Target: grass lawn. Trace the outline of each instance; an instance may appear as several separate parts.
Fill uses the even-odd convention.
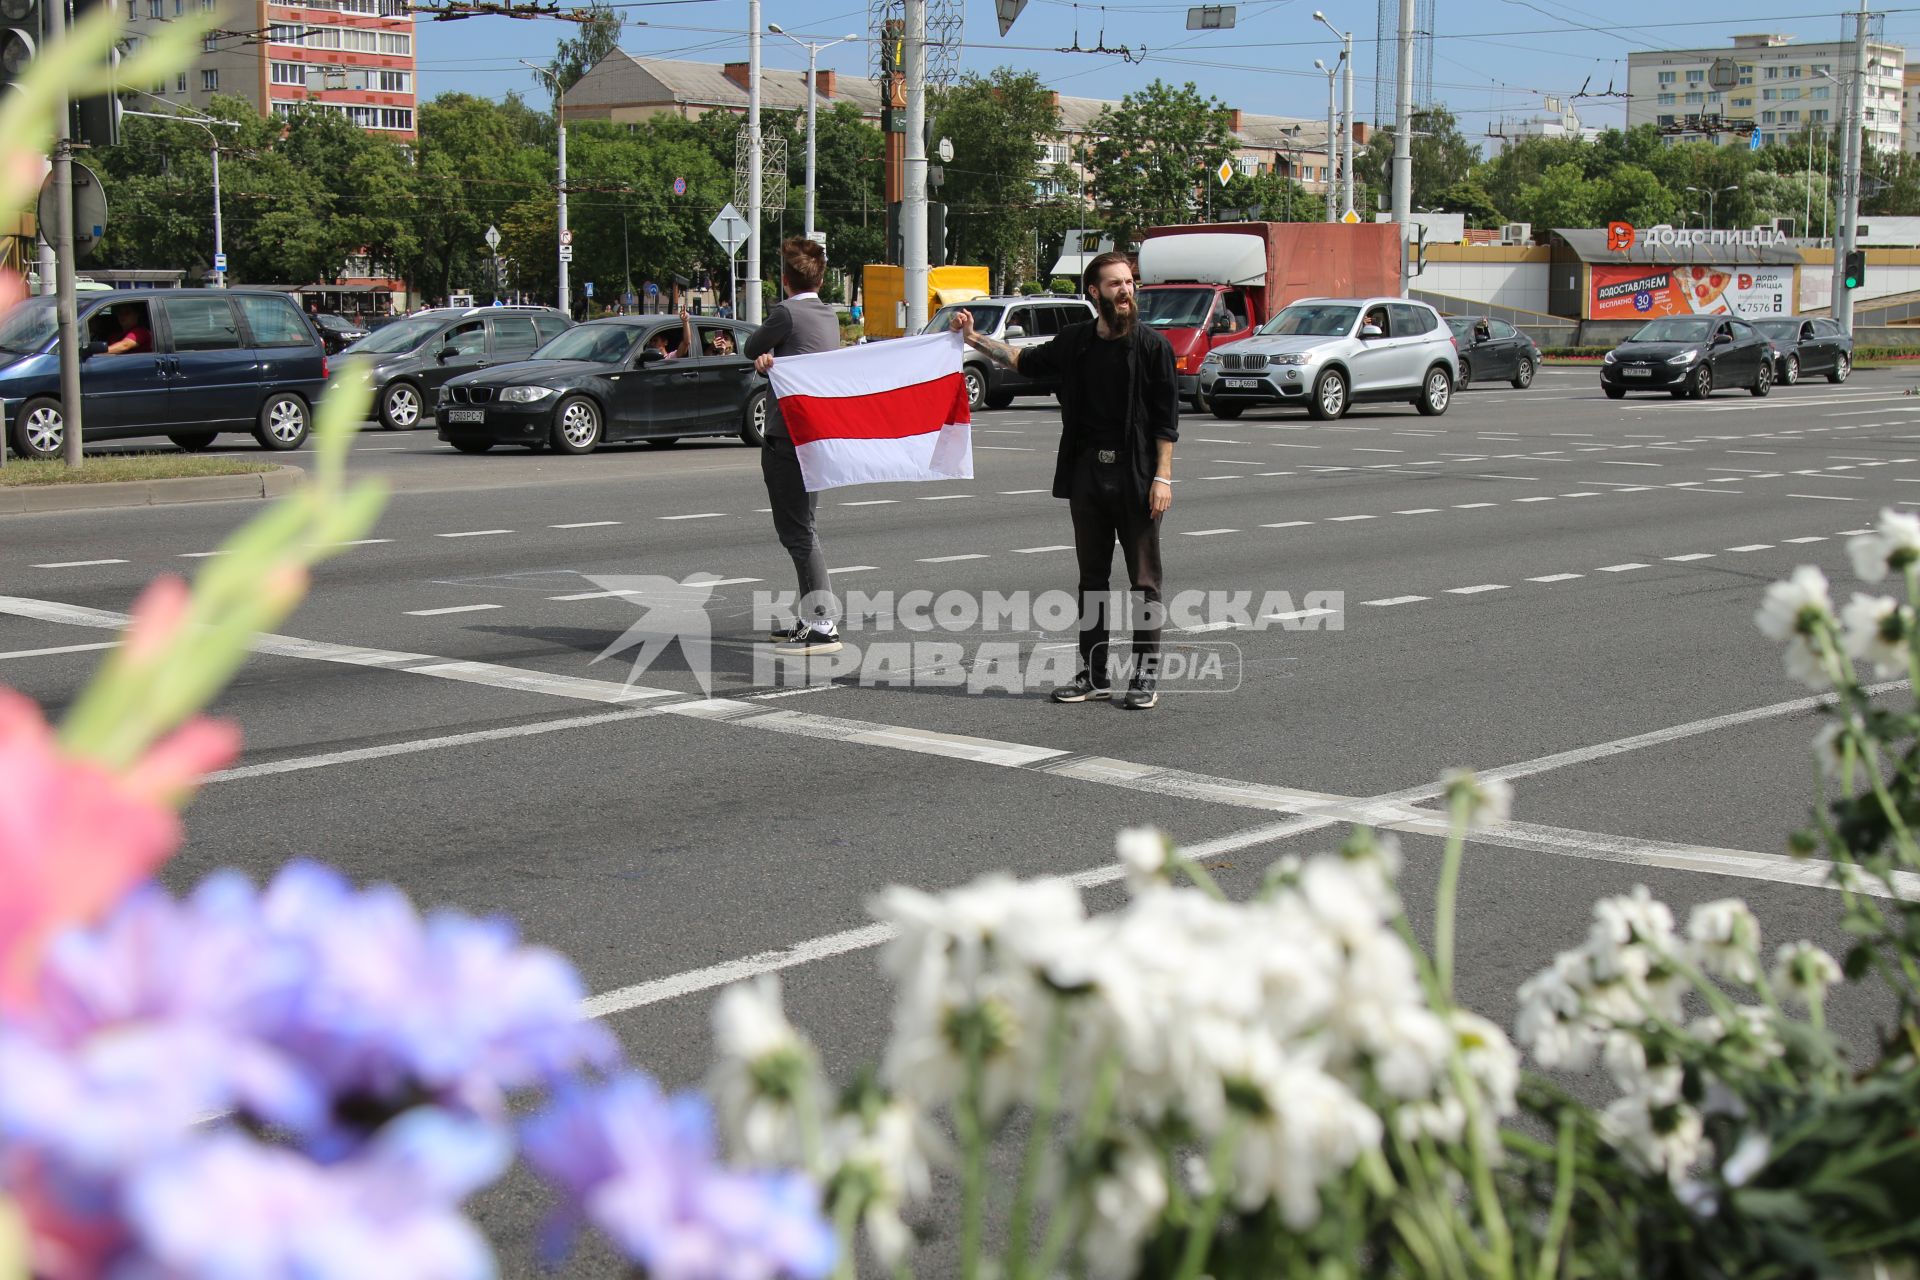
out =
[[[276,464],[227,458],[212,458],[173,454],[155,454],[87,458],[80,468],[69,468],[63,461],[8,458],[0,472],[0,487],[139,481],[176,478],[256,474],[272,470]]]

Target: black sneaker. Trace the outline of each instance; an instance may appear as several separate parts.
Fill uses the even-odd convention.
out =
[[[1158,694],[1155,680],[1151,677],[1135,679],[1130,685],[1123,701],[1124,708],[1129,710],[1150,709],[1157,705]]]
[[[785,627],[776,627],[770,631],[768,638],[771,642],[778,644],[797,640],[807,628],[807,623],[797,621]]]
[[[784,641],[775,645],[774,652],[782,656],[803,656],[826,655],[841,652],[843,645],[836,632],[803,623]]]
[[[1108,700],[1111,696],[1111,689],[1109,685],[1094,683],[1090,672],[1083,670],[1077,675],[1072,683],[1055,688],[1050,696],[1054,703],[1069,704],[1085,702],[1091,700]]]

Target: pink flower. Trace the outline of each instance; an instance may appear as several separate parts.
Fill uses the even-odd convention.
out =
[[[192,721],[153,747],[121,777],[93,763],[63,756],[36,703],[15,692],[0,687],[0,775],[10,783],[0,794],[0,931],[0,1010],[26,1007],[45,945],[60,930],[96,919],[134,886],[144,881],[178,848],[183,830],[173,807],[201,775],[231,760],[238,750],[237,728],[205,719]]]

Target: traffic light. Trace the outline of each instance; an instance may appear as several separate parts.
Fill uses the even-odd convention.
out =
[[[943,203],[929,202],[927,206],[928,258],[929,265],[941,265],[946,262],[947,250],[947,206]]]
[[[1851,290],[1861,287],[1865,283],[1866,269],[1866,251],[1857,249],[1847,252],[1844,261],[1843,284],[1846,289]]]
[[[117,93],[111,92],[73,101],[69,125],[70,135],[74,140],[95,147],[111,146],[118,144],[121,104]],[[112,0],[71,0],[72,20],[77,23],[86,17],[90,11]],[[120,52],[117,46],[109,53],[109,67],[112,74],[111,82],[117,87]],[[22,0],[0,0],[0,5],[18,3]]]
[[[41,0],[0,0],[0,85],[9,85],[17,81],[33,58],[43,37],[43,16]]]

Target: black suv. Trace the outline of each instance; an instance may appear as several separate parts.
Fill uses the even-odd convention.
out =
[[[379,422],[388,430],[405,430],[432,424],[432,409],[442,385],[457,375],[528,359],[536,348],[573,325],[571,319],[555,308],[527,306],[428,309],[385,326],[352,344],[342,354],[339,367],[367,371],[374,389]]]
[[[162,434],[185,450],[205,449],[221,431],[248,431],[267,450],[297,449],[309,433],[314,402],[324,388],[328,372],[323,341],[289,295],[265,289],[190,289],[89,292],[79,296],[83,433],[87,441]],[[64,447],[65,417],[61,403],[55,298],[42,296],[24,300],[0,318],[0,403],[15,451],[25,458],[58,457]]]

